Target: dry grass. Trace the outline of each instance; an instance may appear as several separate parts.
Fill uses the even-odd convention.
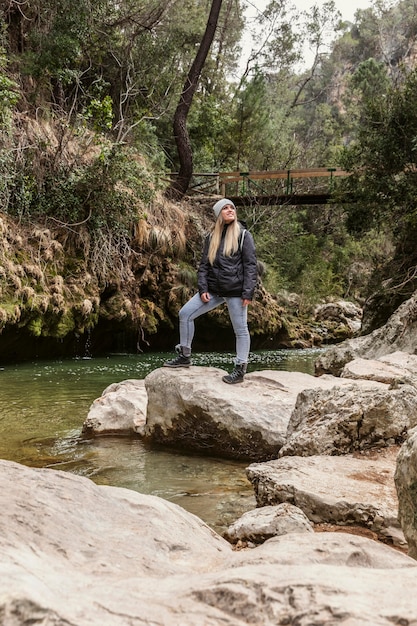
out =
[[[155,199],[149,207],[147,212],[140,218],[135,226],[134,235],[132,242],[132,246],[143,251],[150,251],[156,254],[165,255],[169,255],[178,258],[182,258],[186,250],[186,229],[187,215],[181,207],[169,201],[161,194],[157,194]]]

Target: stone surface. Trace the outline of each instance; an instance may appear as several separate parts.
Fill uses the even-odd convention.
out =
[[[353,303],[346,301],[337,301],[323,304],[317,306],[314,312],[314,319],[317,321],[330,321],[340,325],[346,325],[353,334],[359,331],[361,326],[362,310]]]
[[[417,358],[397,351],[378,360],[356,359],[345,366],[342,377],[327,375],[317,377],[298,372],[262,371],[248,373],[243,384],[232,386],[222,383],[223,370],[209,367],[193,367],[183,370],[160,368],[148,375],[145,380],[129,380],[110,385],[92,405],[83,426],[85,434],[137,433],[156,442],[222,457],[253,461],[276,458],[280,455],[342,454],[378,445],[383,446],[401,442],[407,430],[413,426],[417,407],[414,390],[417,379]]]
[[[409,555],[417,560],[417,427],[409,433],[409,437],[402,446],[397,459],[397,464],[394,478],[397,490],[399,505],[399,517],[403,531],[409,547]]]
[[[222,457],[246,460],[266,460],[277,457],[280,449],[285,443],[288,423],[299,392],[307,388],[331,388],[334,384],[349,385],[349,381],[328,376],[316,377],[299,372],[271,371],[253,372],[246,375],[243,384],[227,385],[221,379],[225,371],[210,367],[191,367],[187,369],[160,368],[150,373],[144,380],[148,396],[147,417],[145,435],[156,442]]]
[[[296,458],[287,465],[278,465],[273,477],[269,463],[262,464],[261,478],[249,467],[248,475],[255,487],[257,501],[265,510],[252,512],[257,521],[245,516],[230,527],[229,540],[259,541],[270,535],[265,519],[269,504],[296,505],[315,523],[358,525],[369,528],[394,545],[403,547],[407,544],[398,522],[398,506],[393,478],[396,447],[416,424],[417,408],[416,400],[417,356],[398,350],[375,359],[356,358],[345,366],[340,378],[328,374],[318,377],[293,372],[273,371],[254,372],[247,375],[242,385],[228,386],[221,381],[222,370],[202,367],[179,371],[162,368],[149,375],[145,381],[122,381],[107,388],[93,406],[85,427],[95,434],[103,432],[139,432],[154,440],[214,455],[259,460],[281,456],[280,462],[290,455]],[[413,441],[411,437],[402,451],[397,471],[400,481],[398,491],[401,496],[400,517],[410,542],[410,553],[417,558],[417,539],[414,535],[414,470]],[[273,529],[272,534],[291,531],[290,526],[282,525]],[[311,456],[311,465],[304,466],[301,456]],[[281,516],[280,522],[290,520],[291,516]],[[144,414],[147,409],[147,424],[144,428]],[[354,450],[368,453],[351,455]],[[271,529],[274,523],[271,516],[268,521]],[[332,455],[318,460],[317,455]],[[305,481],[306,471],[312,482]],[[333,455],[342,455],[338,462]],[[388,447],[384,454],[381,447]],[[362,466],[352,469],[359,462]]]
[[[351,361],[345,365],[341,373],[341,378],[348,378],[356,380],[360,379],[365,380],[371,380],[391,385],[400,383],[410,379],[410,373],[407,369],[397,365],[393,365],[383,360],[383,356],[379,359],[372,359],[358,358]]]
[[[341,373],[341,378],[346,378],[378,381],[396,387],[402,384],[409,384],[417,388],[417,356],[399,351],[382,356],[377,359],[363,358],[356,358],[345,365]]]
[[[345,365],[356,358],[361,357],[375,359],[398,351],[413,354],[417,353],[417,291],[412,297],[401,305],[393,314],[384,326],[366,335],[353,338],[331,347],[316,360],[316,374],[329,373],[338,377]]]
[[[398,515],[398,502],[394,479],[398,448],[394,447],[371,455],[361,455],[294,457],[285,457],[264,463],[251,464],[247,469],[247,474],[254,487],[258,507],[288,502],[300,508],[312,523],[332,523],[340,525],[359,525],[370,529],[382,536],[388,537],[390,528],[399,528]]]
[[[258,565],[264,562],[274,565],[282,566],[295,565],[331,565],[385,569],[411,567],[417,567],[417,562],[402,552],[380,542],[358,535],[341,532],[315,532],[313,533],[283,534],[269,539],[254,549],[245,551],[239,560],[242,564]]]
[[[349,626],[387,626],[417,623],[417,602],[415,594],[416,561],[372,540],[335,533],[295,533],[271,539],[259,547],[235,552],[230,545],[194,516],[163,500],[124,489],[94,485],[88,479],[52,470],[29,469],[7,461],[0,461],[0,623],[5,626],[36,624],[47,626],[192,626],[225,626],[293,624],[341,624]]]
[[[297,507],[288,503],[272,506],[266,506],[246,512],[228,528],[225,537],[230,541],[234,543],[238,541],[249,541],[257,544],[261,543],[274,536],[284,535],[288,533],[314,533],[313,527],[303,512]]]
[[[346,386],[334,387],[330,389],[313,389],[300,392],[289,422],[287,433],[287,441],[280,451],[280,456],[289,455],[307,456],[312,455],[340,455],[373,448],[380,448],[402,443],[409,429],[417,425],[417,395],[415,387],[408,385],[400,385],[396,389],[378,382],[357,380]]]
[[[133,379],[111,384],[105,389],[100,397],[93,402],[83,426],[83,433],[91,435],[108,434],[113,433],[128,434],[135,433],[142,434],[146,420],[147,396],[144,380]]]
[[[417,374],[417,355],[404,352],[400,351],[396,351],[382,356],[378,359],[379,361],[406,371],[412,374]]]

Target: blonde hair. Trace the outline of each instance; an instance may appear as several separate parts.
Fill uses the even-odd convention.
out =
[[[239,244],[239,238],[241,229],[238,220],[236,219],[228,225],[225,236],[223,254],[225,256],[231,256],[238,250]],[[210,241],[208,253],[208,259],[211,265],[213,264],[221,242],[224,225],[224,221],[221,213],[220,213],[213,230]]]

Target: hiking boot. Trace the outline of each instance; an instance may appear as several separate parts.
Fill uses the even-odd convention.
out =
[[[235,365],[234,370],[229,374],[222,377],[223,382],[230,384],[240,383],[244,381],[244,376],[246,372],[246,363]]]
[[[180,346],[176,346],[176,351],[178,352],[178,356],[170,360],[166,361],[163,365],[165,367],[177,368],[180,367],[189,367],[191,364],[191,360],[190,355],[186,356],[183,352],[183,348]]]

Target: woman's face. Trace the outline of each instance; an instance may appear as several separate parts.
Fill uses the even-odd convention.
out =
[[[228,204],[223,207],[221,212],[224,223],[228,225],[234,221],[235,221],[236,217],[236,211],[234,207],[232,205]]]

